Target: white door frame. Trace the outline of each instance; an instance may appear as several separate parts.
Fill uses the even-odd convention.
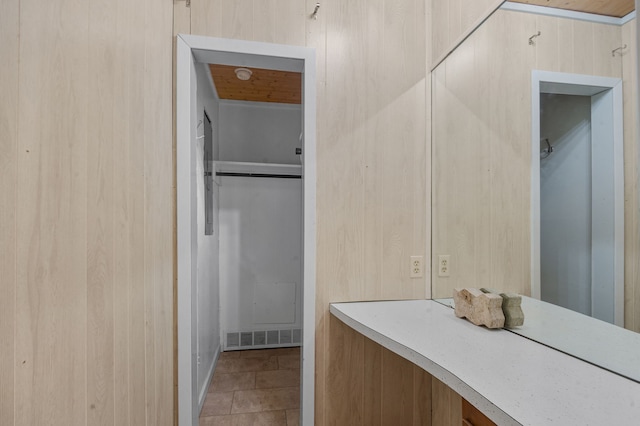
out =
[[[541,299],[540,266],[540,113],[540,93],[550,93],[572,95],[592,96],[605,91],[611,91],[613,98],[613,124],[612,128],[614,172],[614,233],[615,237],[614,252],[614,323],[620,326],[624,325],[624,184],[622,79],[616,78],[532,70],[532,88],[531,173],[531,296],[537,299]]]
[[[179,426],[195,426],[199,423],[196,392],[196,354],[192,347],[195,332],[192,303],[195,283],[196,225],[195,163],[196,117],[196,81],[195,66],[196,62],[224,64],[303,72],[303,166],[303,298],[301,414],[302,425],[313,425],[314,414],[315,332],[316,242],[316,77],[315,50],[311,48],[188,35],[177,35],[176,127],[177,241],[178,400]]]

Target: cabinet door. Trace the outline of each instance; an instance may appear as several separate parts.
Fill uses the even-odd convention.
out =
[[[497,425],[493,422],[481,412],[467,401],[464,399],[462,399],[462,426],[495,426]]]

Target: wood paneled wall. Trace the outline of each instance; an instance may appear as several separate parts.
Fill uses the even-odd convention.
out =
[[[317,133],[317,225],[318,251],[316,353],[316,425],[330,424],[326,400],[331,362],[327,355],[330,348],[328,303],[336,301],[425,298],[427,279],[409,279],[409,256],[423,255],[428,259],[428,190],[429,162],[426,135],[427,106],[426,97],[426,21],[425,0],[388,0],[322,1],[317,20],[310,18],[317,2],[290,0],[241,2],[230,0],[191,0],[191,20],[180,19],[180,31],[194,34],[308,46],[316,49],[318,86]]]
[[[16,294],[16,196],[18,135],[19,35],[19,3],[2,1],[0,7],[0,57],[4,58],[0,63],[0,137],[0,293],[0,424],[13,425],[15,417],[14,408],[15,394],[14,396],[16,306],[15,302]]]
[[[422,369],[355,331],[335,317],[330,315],[331,343],[329,358],[332,368],[327,379],[331,390],[327,395],[327,413],[329,417],[328,423],[334,425],[371,426],[380,425],[431,426],[431,397],[432,381],[440,383]],[[444,425],[458,425],[462,422],[452,423],[442,420],[433,424]],[[442,393],[448,398],[450,393]],[[457,404],[460,408],[460,398]]]
[[[623,57],[613,56],[610,51],[630,41],[622,40],[622,27],[499,10],[433,72],[433,259],[434,265],[439,254],[451,254],[450,277],[443,278],[434,273],[432,279],[434,297],[450,297],[454,286],[490,287],[526,294],[530,294],[530,188],[531,70],[535,69],[605,76],[622,77]],[[637,289],[638,264],[637,259],[638,230],[637,171],[637,141],[631,137],[625,143],[627,201],[625,231],[628,240],[625,262],[627,266],[627,285]],[[542,34],[532,47],[528,43],[528,38],[539,30]],[[634,119],[628,119],[626,133],[633,132]],[[639,290],[632,290],[627,296],[637,299]],[[627,299],[627,310],[637,302]],[[627,319],[638,314],[630,309]],[[635,95],[626,90],[628,98],[633,99]]]
[[[636,18],[622,26],[622,44],[628,46],[622,53],[623,75],[624,117],[625,126],[624,130],[625,182],[625,327],[636,332],[640,332],[640,192],[640,148],[638,144],[638,83]]]
[[[430,64],[434,65],[453,49],[488,16],[497,8],[502,4],[504,0],[430,0],[431,14],[434,17],[431,23],[430,29],[431,29],[430,35],[432,44],[430,59]]]
[[[174,224],[171,86],[172,72],[172,4],[158,0],[128,1],[19,0],[0,4],[1,53],[0,150],[0,275],[0,341],[0,425],[169,425],[173,423],[173,230]]]
[[[330,416],[329,425],[352,425],[373,426],[377,425],[422,426],[458,426],[462,424],[462,397],[446,385],[413,363],[399,356],[354,330],[332,315],[330,316],[331,342],[329,357],[332,367],[327,379],[331,390],[327,395],[327,412]]]
[[[0,10],[3,55],[0,108],[1,179],[0,234],[2,287],[0,336],[5,344],[0,350],[0,424],[74,424],[161,425],[173,422],[174,371],[173,366],[174,197],[172,127],[172,35],[179,32],[311,46],[318,50],[318,350],[317,425],[327,422],[324,408],[329,340],[328,302],[389,298],[423,298],[427,279],[409,280],[409,255],[428,256],[428,154],[427,139],[425,0],[323,1],[317,21],[310,18],[316,1],[279,0],[269,1],[194,0],[188,9],[184,1],[129,1],[22,0],[2,3]]]

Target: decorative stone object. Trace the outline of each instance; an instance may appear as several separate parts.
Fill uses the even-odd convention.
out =
[[[504,327],[508,328],[512,328],[524,325],[524,313],[521,308],[522,298],[520,295],[512,293],[501,293],[499,294],[502,298],[502,308],[505,319]],[[492,289],[481,288],[481,291],[485,293],[498,293]]]
[[[474,288],[456,288],[454,291],[455,313],[456,317],[466,318],[475,325],[483,325],[489,328],[503,328],[505,319],[502,308],[503,300],[501,296],[491,293],[485,293],[478,289]]]

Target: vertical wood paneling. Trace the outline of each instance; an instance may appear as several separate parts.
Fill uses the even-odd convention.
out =
[[[450,388],[436,378],[432,378],[432,426],[456,426],[462,424],[462,398]]]
[[[476,408],[463,398],[462,401],[462,418],[474,426],[495,426],[497,425]]]
[[[462,0],[431,0],[428,5],[431,9],[430,34],[433,43],[430,58],[430,63],[434,65],[436,61],[455,48],[455,45],[461,41],[463,37],[474,29],[487,16],[500,6],[503,0],[476,0],[472,1]]]
[[[0,55],[3,59],[0,65],[0,93],[4,94],[0,98],[0,168],[2,172],[0,182],[0,273],[2,277],[0,281],[0,340],[0,409],[0,425],[14,425],[14,392],[16,305],[16,211],[17,153],[18,135],[19,78],[19,2],[0,2],[0,41]]]
[[[530,110],[530,70],[535,59],[535,50],[528,45],[528,38],[535,33],[535,15],[524,14],[516,20],[498,10],[494,17],[501,22],[489,27],[491,43],[490,57],[493,74],[482,77],[489,87],[489,109],[490,148],[486,153],[490,166],[490,234],[491,269],[488,277],[494,288],[507,288],[519,294],[529,294],[530,239],[529,234],[529,192],[521,189],[530,186],[530,138],[527,133],[530,128],[530,113],[524,113]],[[519,65],[514,68],[499,66],[506,63]],[[512,109],[523,113],[511,115]]]
[[[326,20],[326,44],[318,55],[325,58],[325,67],[319,71],[326,79],[326,85],[319,93],[318,128],[318,269],[317,294],[318,316],[325,322],[317,328],[316,424],[327,424],[331,410],[320,405],[331,387],[323,379],[333,367],[323,355],[329,348],[327,305],[331,301],[372,300],[383,298],[420,298],[425,296],[425,280],[409,280],[406,265],[411,254],[426,254],[426,180],[425,19],[424,3],[415,1],[322,2],[319,20]],[[307,30],[317,28],[317,21],[308,20]]]
[[[383,399],[382,391],[383,387],[382,366],[383,363],[382,358],[384,349],[378,344],[367,338],[364,338],[364,364],[363,403],[364,407],[363,420],[363,425],[374,426],[380,426],[384,424],[382,421],[382,411],[384,406],[391,402]]]
[[[413,426],[430,426],[432,423],[432,414],[431,410],[432,404],[432,376],[418,366],[414,365],[413,370],[414,379],[413,380],[413,387],[414,399],[413,406],[414,410],[413,415]]]
[[[146,231],[145,204],[145,103],[145,86],[146,50],[142,41],[130,53],[129,72],[127,84],[128,93],[126,99],[130,106],[127,127],[128,132],[127,139],[128,160],[126,164],[126,171],[128,178],[127,198],[129,217],[129,231],[127,244],[130,254],[128,283],[129,287],[128,309],[129,323],[128,343],[129,359],[128,371],[129,375],[128,389],[130,425],[147,424],[147,400],[146,377],[147,373],[145,327],[147,304],[145,296],[145,267],[146,263],[145,238]],[[145,23],[144,2],[127,12],[134,14],[128,36],[141,38],[146,41],[144,25],[140,28],[140,22]]]
[[[317,164],[319,184],[317,190],[318,234],[326,234],[327,238],[319,239],[319,243],[326,242],[328,246],[318,246],[320,252],[327,251],[327,263],[318,265],[319,270],[326,268],[327,272],[326,281],[317,284],[328,286],[328,300],[356,300],[362,292],[364,269],[364,247],[363,243],[364,227],[364,158],[366,146],[366,110],[364,106],[371,99],[367,92],[365,59],[365,51],[362,47],[367,33],[364,1],[327,3],[324,11],[327,15],[327,28],[326,87],[327,107],[326,116],[328,128],[323,139],[318,141]]]
[[[87,112],[90,132],[87,143],[87,222],[87,358],[91,361],[87,371],[87,423],[94,425],[110,425],[114,424],[114,329],[114,235],[113,224],[114,208],[113,165],[114,111],[114,56],[115,46],[108,41],[112,34],[112,24],[115,20],[116,10],[110,1],[95,0],[91,2],[89,14],[89,56],[88,60],[89,74],[94,77],[93,94],[101,102],[91,102]]]
[[[499,10],[434,71],[433,114],[433,266],[439,254],[451,254],[451,277],[443,278],[432,272],[433,297],[450,297],[452,288],[465,285],[486,286],[527,295],[530,290],[530,185],[531,70],[535,69],[621,77],[621,59],[612,57],[611,50],[620,43],[620,27]],[[533,46],[528,44],[528,38],[540,29],[542,33]]]
[[[592,27],[592,23],[574,20],[576,21],[571,21],[573,28],[573,47],[572,45],[573,63],[572,72],[582,74],[593,75],[594,41]]]
[[[332,366],[328,373],[328,387],[332,390],[329,394],[327,410],[330,417],[328,424],[363,425],[364,411],[363,403],[364,373],[364,337],[331,315],[330,320],[330,335],[329,360]]]
[[[383,285],[382,298],[403,298],[424,297],[424,279],[410,279],[406,264],[411,255],[424,255],[426,248],[425,240],[426,210],[420,202],[426,195],[426,135],[425,69],[426,51],[424,29],[425,13],[424,4],[418,1],[403,3],[385,1],[384,9],[385,23],[384,54],[381,78],[386,82],[383,89],[379,89],[383,108],[382,122],[384,126],[382,133],[384,138],[379,146],[384,155],[383,170],[383,191],[384,195],[382,216],[383,234],[383,284],[394,280],[398,286]]]
[[[432,377],[425,371],[415,365],[355,331],[332,315],[330,319],[331,333],[329,355],[332,368],[328,380],[330,392],[327,392],[326,424],[335,425],[371,426],[380,425],[425,426],[431,425],[431,405]],[[446,393],[447,387],[443,385],[443,397],[452,402],[454,393]],[[448,407],[446,422],[439,424],[454,425],[448,422],[455,409]]]
[[[406,425],[412,425],[414,413],[414,366],[409,362],[403,358],[388,350],[383,347],[382,352],[382,407],[381,424],[387,425],[391,424]]]
[[[0,156],[1,169],[18,173],[2,175],[2,204],[0,227],[3,258],[0,268],[8,286],[2,300],[0,383],[1,390],[0,424],[172,425],[173,421],[173,153],[171,123],[172,5],[149,0],[146,4],[119,0],[115,2],[58,0],[46,3],[24,0],[1,5],[3,41],[2,54],[9,61],[3,65],[3,84],[10,84],[0,106],[2,152]]]
[[[89,134],[87,89],[89,81],[87,61],[88,39],[88,6],[87,2],[56,0],[45,2],[22,0],[20,4],[20,82],[17,201],[17,283],[16,328],[15,423],[21,425],[44,424],[85,424],[87,420],[87,286],[87,205],[87,138]]]
[[[126,10],[127,0],[118,0],[116,24],[117,38],[113,61],[121,66],[113,68],[114,89],[113,96],[121,101],[114,105],[113,119],[114,124],[113,137],[113,186],[114,190],[113,243],[114,250],[113,267],[113,315],[114,343],[113,351],[114,389],[114,424],[132,426],[133,412],[130,373],[134,360],[130,345],[131,315],[131,276],[133,251],[131,246],[132,220],[132,204],[130,198],[131,179],[130,164],[130,141],[134,133],[132,124],[137,106],[134,100],[139,92],[132,83],[136,74],[136,60],[135,49],[127,49],[126,46],[133,34],[137,17],[135,11]]]
[[[191,14],[190,19],[191,33],[199,35],[217,37],[222,37],[223,32],[222,23],[223,16],[221,4],[226,0],[192,0],[190,8]]]
[[[625,200],[625,327],[636,332],[640,332],[640,261],[640,206],[640,174],[639,170],[640,150],[638,146],[637,99],[638,91],[637,46],[636,29],[637,21],[634,19],[622,27],[622,44],[628,44],[622,56],[623,70],[624,124],[625,123],[624,141]]]
[[[191,30],[193,34],[229,38],[296,45],[305,45],[305,39],[306,21],[310,12],[307,11],[306,3],[298,0],[261,0],[245,1],[221,0],[191,0]]]
[[[172,116],[172,43],[173,5],[167,1],[158,4],[157,0],[147,0],[146,4],[144,88],[145,92],[144,117],[142,123],[144,142],[143,160],[145,176],[144,186],[145,194],[144,214],[145,218],[145,280],[146,386],[147,425],[170,425],[173,420],[173,346],[167,343],[173,341],[173,252],[175,245],[173,229],[175,221],[174,198]]]
[[[592,25],[591,28],[593,40],[593,74],[600,76],[620,76],[622,71],[622,62],[619,57],[613,57],[611,51],[616,48],[615,46],[621,47],[624,43],[622,41],[622,33],[621,28],[613,25]]]
[[[385,154],[388,143],[387,132],[387,122],[375,119],[371,126],[367,126],[365,130],[364,169],[364,208],[368,213],[364,219],[364,248],[362,262],[368,265],[363,272],[363,279],[366,284],[363,289],[363,300],[373,300],[381,298],[385,271],[389,272],[384,261],[370,262],[371,259],[384,259],[385,236],[380,230],[385,229],[384,212],[380,207],[384,204],[385,190],[385,181],[384,174],[379,171],[385,167]],[[378,31],[367,31],[368,36],[365,40],[365,59],[364,67],[366,71],[367,95],[373,100],[364,104],[365,114],[374,117],[378,114],[378,107],[381,103],[380,98],[385,95],[377,87],[380,76],[386,74],[385,65],[385,24],[384,1],[378,0],[369,2],[366,11],[366,20],[367,28],[378,28]],[[390,228],[388,223],[386,229]]]

